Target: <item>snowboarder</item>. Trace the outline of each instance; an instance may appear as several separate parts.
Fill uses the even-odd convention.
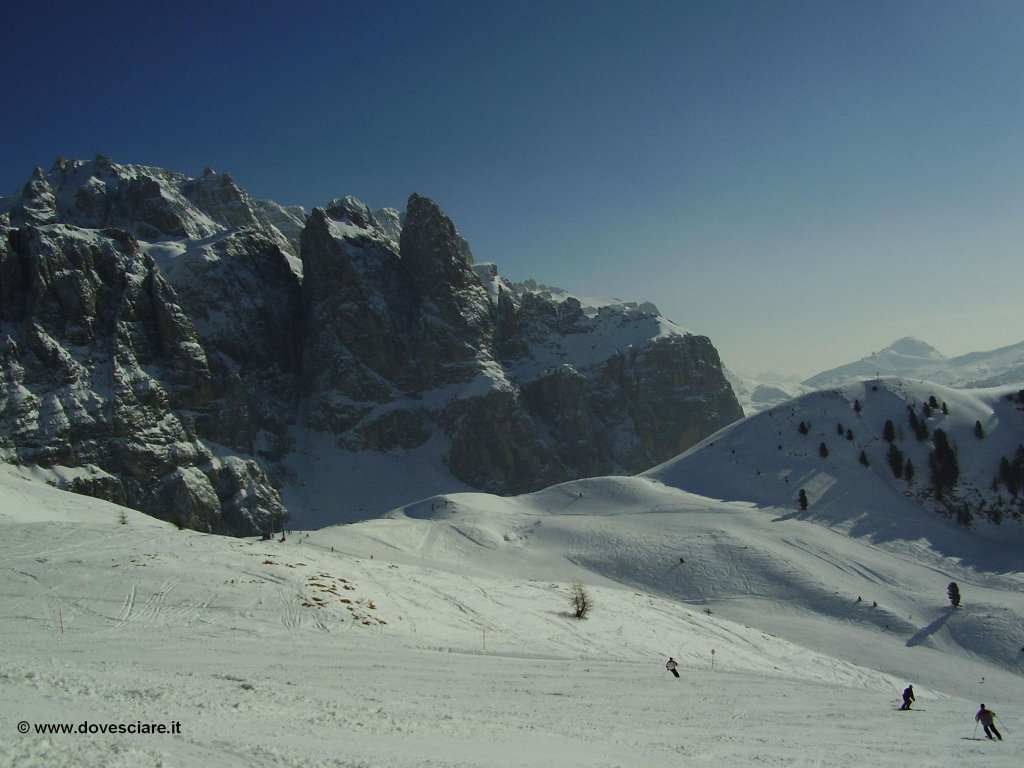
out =
[[[998,740],[1002,740],[1002,736],[996,728],[994,722],[996,715],[992,710],[986,709],[983,702],[975,717],[975,721],[982,723],[985,734],[988,739],[993,739],[993,733]]]
[[[903,703],[900,709],[903,710],[910,710],[912,701],[915,701],[915,698],[912,686],[908,684],[907,688],[902,692]]]
[[[680,676],[677,670],[678,663],[671,656],[666,663],[666,668],[671,672],[674,677],[679,678]]]

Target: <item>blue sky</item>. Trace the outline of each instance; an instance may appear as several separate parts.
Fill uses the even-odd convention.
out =
[[[512,280],[531,278],[582,294],[654,301],[668,318],[713,340],[728,367],[751,374],[770,369],[802,377],[862,357],[907,334],[921,337],[949,356],[1024,341],[1024,4],[1017,2],[642,2],[388,2],[79,2],[22,3],[6,10],[0,58],[6,76],[0,134],[0,195],[17,190],[35,166],[49,167],[57,156],[89,158],[96,154],[197,175],[207,166],[230,172],[253,196],[311,207],[350,193],[374,206],[402,207],[412,191],[435,198],[470,242],[478,261],[492,261]]]

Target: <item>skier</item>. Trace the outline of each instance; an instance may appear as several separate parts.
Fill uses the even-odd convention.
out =
[[[902,692],[903,703],[900,709],[903,710],[910,710],[912,701],[915,701],[915,698],[912,686],[908,684],[907,688]]]
[[[985,734],[988,739],[993,739],[993,733],[998,740],[1002,740],[1002,736],[996,728],[994,722],[996,715],[992,710],[986,709],[984,703],[982,703],[974,719],[982,724]]]
[[[666,663],[666,668],[671,672],[674,677],[679,678],[680,676],[677,670],[678,663],[671,656]]]

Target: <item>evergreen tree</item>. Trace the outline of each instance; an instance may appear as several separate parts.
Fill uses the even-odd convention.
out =
[[[854,437],[852,430],[853,429],[848,429],[846,430],[846,434],[845,436],[848,441],[853,441]]]
[[[807,435],[809,431],[808,425],[803,421],[801,421],[798,427],[798,431],[803,435]]]
[[[947,594],[953,607],[959,607],[961,602],[961,597],[958,585],[954,582],[950,582],[947,588]]]
[[[840,435],[840,436],[844,434],[844,429],[841,423],[837,423],[837,428],[836,430],[838,435]]]
[[[853,408],[855,412],[859,415],[861,414],[862,408],[861,403],[860,405],[859,399],[855,399],[854,405]]]
[[[905,465],[903,475],[908,484],[912,482],[914,478],[916,470],[911,460],[908,458]]]
[[[895,443],[891,443],[887,455],[887,461],[895,477],[900,478],[904,476],[904,457],[902,452]]]
[[[805,489],[801,488],[798,495],[798,500],[801,510],[806,510],[808,506],[808,498]]]
[[[1000,464],[1000,478],[1012,495],[1015,497],[1019,494],[1024,484],[1024,445],[1020,445],[1013,460],[1002,457]]]
[[[891,444],[893,443],[896,437],[894,423],[890,420],[886,420],[883,430],[883,439],[887,442]]]
[[[864,450],[862,450],[859,457],[859,461],[863,466],[868,467],[869,465],[869,461],[866,454]]]
[[[828,457],[829,453],[828,447],[825,442],[822,442],[819,447],[819,456],[823,459]]]
[[[908,406],[909,417],[911,426],[918,441],[923,441],[927,439],[929,434],[927,424],[921,420],[912,406]]]
[[[1016,479],[1013,474],[1011,465],[1008,459],[1004,456],[1001,460],[1000,465],[999,477],[1013,496],[1016,496],[1019,491],[1019,486],[1016,485]]]
[[[980,420],[976,420],[974,427],[974,432],[975,436],[979,439],[984,439],[985,433],[982,425]]]
[[[951,490],[955,485],[959,476],[959,468],[957,456],[955,451],[949,442],[946,432],[941,429],[936,429],[933,436],[933,442],[934,448],[929,458],[932,484],[939,496],[946,490]]]

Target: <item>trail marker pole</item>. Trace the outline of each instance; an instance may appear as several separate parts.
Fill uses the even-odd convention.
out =
[[[714,671],[715,651],[714,649],[711,649],[711,670]]]
[[[59,619],[61,636],[63,637],[64,633],[64,626],[62,612],[62,608],[59,608]]]

